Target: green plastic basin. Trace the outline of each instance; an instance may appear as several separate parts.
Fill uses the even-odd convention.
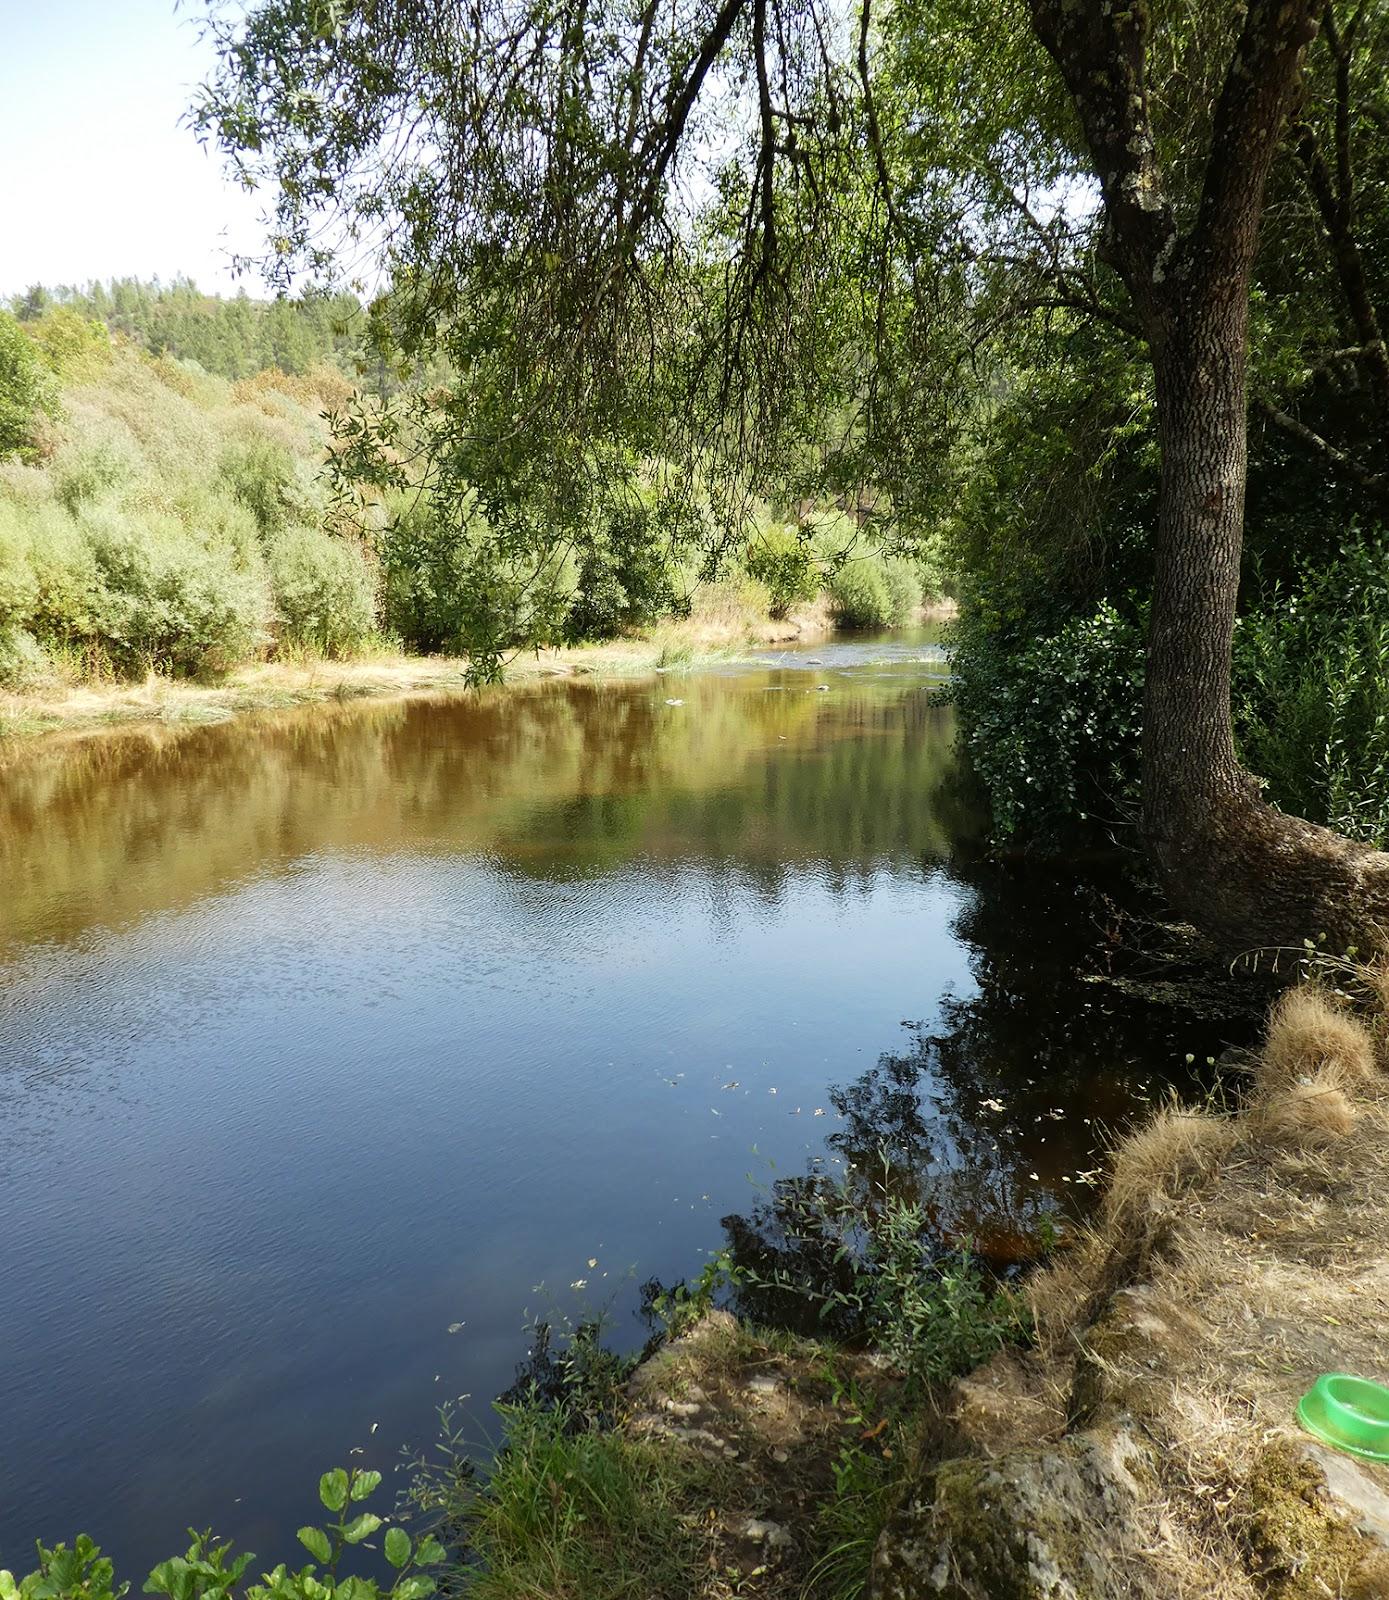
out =
[[[1389,1462],[1389,1387],[1350,1374],[1322,1374],[1298,1403],[1297,1412],[1300,1422],[1310,1432],[1327,1443],[1358,1456],[1375,1461]]]

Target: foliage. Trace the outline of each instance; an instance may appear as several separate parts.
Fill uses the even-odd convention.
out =
[[[1308,574],[1298,586],[1275,584],[1263,601],[1240,620],[1235,645],[1235,720],[1244,760],[1267,783],[1268,797],[1284,809],[1377,844],[1389,843],[1389,553],[1381,539],[1349,541],[1341,560]]]
[[[837,1337],[879,1348],[913,1384],[936,1384],[973,1368],[1004,1344],[1025,1334],[1025,1317],[1015,1296],[989,1279],[967,1250],[940,1252],[933,1247],[927,1210],[920,1200],[905,1193],[888,1153],[880,1150],[873,1172],[833,1180],[821,1174],[801,1183],[778,1185],[777,1218],[788,1247],[780,1252],[737,1251],[739,1302],[776,1321],[796,1314],[798,1303],[813,1307],[818,1323]]]
[[[1056,843],[1075,830],[1129,825],[1133,818],[1138,782],[1137,758],[1142,709],[1143,649],[1141,627],[1106,601],[1090,616],[1067,619],[1056,631],[1033,637],[994,633],[970,617],[959,627],[952,688],[972,766],[988,793],[995,830],[1002,837],[1021,834]]]
[[[151,518],[137,519],[112,507],[99,507],[83,514],[79,524],[94,565],[95,583],[90,595],[89,629],[118,671],[132,675],[159,666],[178,674],[219,673],[257,654],[269,635],[270,598],[263,574],[241,564],[231,548],[217,543],[200,544],[185,537],[177,522]]]
[[[624,629],[650,626],[662,615],[688,613],[688,600],[680,589],[679,558],[698,538],[698,524],[678,497],[667,493],[627,498],[604,508],[596,535],[587,543],[580,557],[575,596],[565,620],[565,634],[572,640],[613,637]]]
[[[414,1542],[405,1528],[359,1506],[380,1486],[381,1474],[374,1470],[336,1468],[321,1477],[318,1497],[332,1520],[299,1529],[298,1539],[316,1560],[295,1569],[282,1562],[257,1581],[238,1588],[254,1556],[247,1551],[232,1557],[232,1545],[216,1541],[210,1531],[189,1530],[191,1542],[185,1554],[157,1563],[143,1586],[143,1592],[176,1600],[254,1600],[424,1600],[437,1586],[427,1570],[445,1561],[445,1548],[430,1534]],[[84,1533],[69,1547],[61,1542],[51,1549],[38,1545],[39,1566],[18,1579],[8,1570],[0,1571],[0,1600],[120,1600],[129,1592],[129,1582],[116,1583],[111,1560]],[[389,1583],[373,1577],[337,1576],[344,1553],[358,1547],[384,1527],[383,1552],[390,1569]]]
[[[14,318],[0,310],[0,459],[27,451],[32,445],[34,427],[41,416],[55,414],[56,399],[35,348]]]
[[[263,535],[279,533],[293,523],[313,520],[322,510],[314,501],[311,483],[304,480],[288,444],[256,428],[240,435],[224,445],[218,463],[218,477],[230,493],[251,511]]]
[[[294,527],[274,536],[267,544],[266,559],[282,639],[332,657],[346,656],[362,648],[375,632],[375,581],[370,567],[358,546],[345,537],[335,537],[318,528]]]
[[[832,615],[839,626],[851,629],[875,629],[900,625],[910,619],[921,603],[922,589],[920,577],[903,557],[852,556],[830,574],[827,584]]]
[[[781,620],[797,605],[812,601],[820,591],[822,584],[822,571],[809,542],[809,534],[783,525],[772,525],[758,530],[749,544],[743,562],[748,575],[766,585],[770,598],[770,616]]]

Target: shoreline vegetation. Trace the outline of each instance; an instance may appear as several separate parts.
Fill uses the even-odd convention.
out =
[[[141,681],[97,680],[26,692],[0,689],[0,743],[81,736],[148,725],[180,726],[224,721],[250,713],[368,698],[386,700],[479,693],[468,683],[465,657],[420,655],[384,650],[338,659],[314,656],[247,663],[208,683],[151,672]],[[715,585],[696,594],[691,618],[665,620],[649,630],[626,637],[518,654],[508,665],[502,688],[562,677],[643,678],[720,661],[737,661],[749,652],[779,645],[816,642],[839,634],[824,597],[794,609],[782,620],[760,617],[744,606],[731,586]],[[956,613],[953,601],[945,600],[920,606],[916,622],[949,622]]]
[[[581,550],[557,529],[545,560],[529,564],[510,549],[506,524],[527,508],[441,501],[427,486],[384,488],[350,475],[339,436],[345,414],[370,399],[346,371],[325,311],[215,301],[185,289],[116,285],[117,295],[58,304],[38,298],[19,321],[0,310],[0,353],[27,382],[26,400],[0,444],[0,739],[121,724],[219,720],[239,712],[352,697],[448,692],[464,683],[586,672],[626,676],[845,629],[880,629],[905,624],[949,589],[938,552],[896,530],[890,507],[824,501],[750,505],[715,571],[700,554],[713,532],[713,506],[698,482],[671,489],[660,461],[632,462],[622,491],[587,511]],[[217,370],[172,351],[196,348]],[[294,368],[258,366],[269,356]]]

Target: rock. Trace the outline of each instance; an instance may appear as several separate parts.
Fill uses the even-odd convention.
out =
[[[750,1517],[741,1530],[742,1537],[763,1545],[770,1551],[784,1551],[793,1548],[794,1542],[788,1531],[781,1525],[773,1521]]]
[[[1161,1540],[1161,1529],[1145,1504],[1144,1482],[1152,1475],[1146,1447],[1129,1430],[1121,1426],[1077,1435],[1056,1446],[1014,1451],[994,1462],[963,1458],[938,1466],[888,1522],[874,1554],[870,1593],[874,1600],[1124,1600],[1132,1594],[1135,1555]]]
[[[1318,1443],[1306,1442],[1301,1445],[1301,1453],[1320,1473],[1324,1481],[1324,1494],[1332,1509],[1349,1521],[1359,1533],[1377,1542],[1389,1553],[1389,1494],[1354,1458]]]

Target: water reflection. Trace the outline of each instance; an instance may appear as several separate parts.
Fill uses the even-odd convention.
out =
[[[24,1560],[31,1542],[91,1530],[128,1571],[174,1550],[187,1524],[212,1525],[271,1559],[291,1548],[321,1470],[360,1446],[362,1464],[390,1468],[400,1444],[430,1437],[435,1401],[467,1390],[480,1407],[510,1379],[536,1284],[569,1312],[612,1299],[619,1316],[636,1307],[640,1279],[685,1277],[748,1201],[748,1170],[858,1159],[886,1139],[907,1149],[943,1226],[1025,1230],[1090,1155],[1089,1114],[1126,1107],[1185,1042],[1070,976],[1104,940],[1088,914],[976,859],[976,817],[958,770],[929,640],[633,684],[556,681],[511,693],[399,704],[360,704],[10,751],[0,772],[0,1278],[6,1293],[0,1373],[0,1565]]]
[[[872,1210],[888,1192],[920,1206],[935,1242],[942,1248],[967,1246],[1000,1271],[1034,1260],[1048,1234],[1085,1215],[1097,1189],[1105,1145],[1142,1107],[1172,1091],[1190,1092],[1209,1077],[1209,1064],[1227,1045],[1246,1039],[1250,1024],[1235,1017],[1216,1022],[1171,1003],[1144,1002],[1106,983],[1135,964],[1119,932],[1144,907],[1142,892],[1116,874],[1070,875],[1035,865],[1002,865],[962,848],[949,866],[951,877],[969,887],[953,929],[970,952],[973,992],[946,995],[930,1023],[902,1022],[906,1043],[827,1096],[840,1122],[804,1172],[775,1178],[752,1209],[722,1219],[728,1247],[754,1285],[740,1290],[742,1312],[813,1331],[826,1326],[818,1306],[766,1286],[770,1282],[806,1282],[850,1288],[848,1267],[836,1258],[838,1239],[815,1223],[826,1185],[846,1184],[857,1208]],[[831,1312],[830,1329],[847,1336],[852,1327],[843,1312]]]

